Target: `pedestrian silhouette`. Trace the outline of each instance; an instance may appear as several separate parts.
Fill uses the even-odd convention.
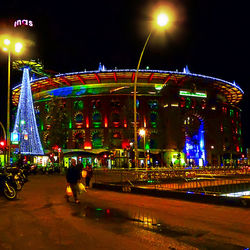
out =
[[[87,173],[86,178],[86,186],[88,189],[90,185],[90,181],[93,175],[93,171],[92,166],[91,164],[88,164],[86,168]]]
[[[76,165],[76,161],[75,159],[71,159],[71,164],[66,174],[66,178],[68,185],[71,188],[75,202],[76,203],[78,204],[79,202],[78,197],[77,199],[78,183],[80,181],[81,177],[81,173],[79,169]],[[67,201],[69,201],[69,197],[66,193],[66,197]]]

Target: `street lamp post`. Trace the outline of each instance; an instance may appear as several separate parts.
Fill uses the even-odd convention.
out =
[[[5,142],[6,140],[6,131],[1,121],[0,124],[0,125],[3,131],[4,137]],[[4,166],[6,162],[6,153],[4,148]]]
[[[137,67],[135,75],[134,86],[134,93],[133,97],[134,103],[133,107],[134,117],[134,156],[135,168],[138,168],[138,151],[137,132],[137,98],[136,100],[137,92],[137,82],[138,74],[142,58],[143,55],[146,47],[153,31],[151,31],[148,36],[145,43],[141,53],[140,56]],[[167,25],[167,24],[169,20],[167,15],[163,13],[161,13],[157,18],[157,24],[162,27]]]
[[[144,52],[149,40],[152,33],[152,30],[149,34],[145,43],[139,59],[135,76],[134,85],[134,141],[135,159],[135,168],[138,168],[138,150],[137,133],[137,102],[136,98],[137,94],[137,83],[138,73],[140,66],[141,60]]]
[[[145,139],[146,135],[146,130],[142,128],[142,129],[139,130],[139,135],[143,137],[143,153],[145,162],[145,166],[147,170],[147,161],[145,153],[145,145],[146,137]]]
[[[4,45],[3,50],[7,52],[8,54],[8,83],[7,88],[8,86],[7,93],[7,122],[6,135],[7,139],[6,143],[7,149],[7,163],[9,166],[10,162],[11,145],[10,140],[10,90],[10,80],[11,62],[11,53],[13,48],[18,54],[20,52],[23,46],[20,42],[16,42],[13,47],[12,44],[12,42],[8,39],[4,39],[3,44],[4,42]]]
[[[11,164],[10,163],[10,150],[11,152],[10,147],[10,71],[11,67],[10,66],[11,57],[10,48],[8,51],[8,84],[7,101],[7,165]]]

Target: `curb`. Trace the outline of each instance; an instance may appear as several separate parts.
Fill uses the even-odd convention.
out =
[[[164,190],[149,189],[129,186],[125,186],[116,184],[111,184],[93,183],[93,188],[118,192],[145,195],[156,197],[178,199],[188,201],[212,204],[230,206],[245,207],[250,207],[250,199],[246,198],[235,197],[217,196],[209,194],[210,195],[206,195],[203,193],[196,193],[180,192]]]

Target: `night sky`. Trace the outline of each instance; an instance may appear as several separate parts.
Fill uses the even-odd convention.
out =
[[[165,1],[143,0],[69,1],[45,1],[6,1],[0,4],[0,33],[5,32],[8,26],[12,26],[14,20],[23,18],[33,20],[35,26],[28,32],[36,44],[25,51],[25,57],[35,59],[39,58],[43,62],[45,69],[60,73],[88,70],[97,70],[99,62],[103,63],[107,69],[128,69],[136,68],[140,53],[151,28],[152,12],[158,4],[171,5],[175,10],[175,20],[172,29],[163,34],[153,33],[142,60],[141,68],[148,66],[152,69],[173,70],[182,71],[186,64],[192,73],[197,73],[215,77],[230,81],[235,81],[245,92],[244,99],[240,105],[243,111],[243,142],[245,147],[250,147],[250,137],[248,115],[250,110],[249,103],[249,95],[250,89],[248,81],[249,70],[250,46],[249,28],[250,24],[248,4],[246,0],[193,0]],[[6,113],[7,57],[4,53],[0,51],[0,96],[1,100],[0,121],[5,122]],[[21,81],[21,74],[13,70],[12,75],[12,85],[14,86]]]

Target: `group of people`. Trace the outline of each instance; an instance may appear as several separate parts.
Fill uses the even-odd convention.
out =
[[[75,159],[71,159],[71,164],[67,171],[66,176],[67,185],[71,188],[75,202],[76,203],[78,204],[79,202],[79,198],[78,200],[77,194],[79,190],[79,182],[80,184],[83,179],[83,177],[84,175],[86,188],[89,188],[90,184],[90,181],[93,174],[93,172],[91,164],[87,164],[86,168],[84,170],[82,162],[77,164]],[[69,196],[67,193],[65,197],[66,197],[67,201],[69,201]]]

